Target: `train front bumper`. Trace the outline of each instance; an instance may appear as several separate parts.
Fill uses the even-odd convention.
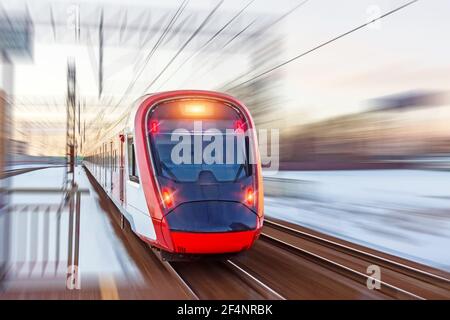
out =
[[[259,235],[260,229],[255,230],[234,232],[212,233],[182,232],[171,232],[172,242],[176,253],[187,254],[216,254],[240,252],[250,248]]]
[[[259,220],[256,213],[241,203],[232,201],[198,201],[184,203],[180,205],[167,214],[166,218],[170,232],[174,252],[178,253],[195,254],[214,254],[239,252],[250,248],[259,233],[260,225]]]

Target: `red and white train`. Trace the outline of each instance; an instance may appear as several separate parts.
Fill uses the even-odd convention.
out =
[[[234,253],[249,249],[260,234],[264,219],[262,174],[254,124],[248,110],[240,101],[226,94],[207,91],[171,91],[144,96],[135,103],[132,110],[85,150],[84,165],[129,222],[133,231],[144,241],[157,248],[168,257],[175,256]],[[216,139],[218,131],[224,137],[217,143],[226,145],[225,152],[213,151],[215,162],[207,161],[193,151],[199,145],[206,150],[207,144]],[[245,141],[243,149],[236,143],[230,148],[228,143],[243,134]],[[179,161],[173,157],[174,148],[178,148],[178,156],[187,161]],[[216,134],[215,138],[208,136],[212,131]],[[244,161],[236,161],[240,156]]]

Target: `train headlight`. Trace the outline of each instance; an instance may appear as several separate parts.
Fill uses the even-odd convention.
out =
[[[208,118],[212,116],[213,116],[213,110],[206,105],[199,103],[188,103],[182,107],[182,112],[184,116],[196,118],[204,118],[204,117]]]
[[[174,202],[173,197],[173,193],[168,189],[164,189],[162,192],[162,199],[166,207],[169,208],[173,206]]]

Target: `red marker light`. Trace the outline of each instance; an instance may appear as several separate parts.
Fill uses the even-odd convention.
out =
[[[154,120],[152,122],[151,120],[150,130],[152,134],[155,134],[159,132],[159,125],[158,121]]]
[[[248,205],[254,205],[255,197],[254,191],[251,187],[246,190],[245,201]]]
[[[234,127],[235,131],[235,132],[239,133],[243,133],[245,128],[245,123],[241,120],[237,120],[235,123]]]
[[[173,198],[172,192],[168,189],[164,189],[162,192],[162,199],[165,205],[165,206],[169,208],[173,206],[174,203]]]

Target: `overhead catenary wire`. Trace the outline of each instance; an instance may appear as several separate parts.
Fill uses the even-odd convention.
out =
[[[190,41],[195,38],[195,37],[201,30],[206,24],[212,16],[214,14],[224,1],[225,0],[221,0],[210,12],[200,25],[189,38],[182,46],[174,57],[173,56],[170,63],[161,71],[159,75],[162,75],[166,69],[167,69],[171,62],[175,61],[174,60],[177,56],[177,54],[181,53]],[[109,126],[109,127],[113,127],[122,121],[127,115],[127,110],[118,118],[120,119],[116,121]],[[146,88],[147,91],[149,87],[150,87],[152,83]],[[117,104],[113,110],[115,110],[116,109],[118,105]]]
[[[206,47],[219,35],[246,9],[255,1],[251,0],[233,17],[206,42],[202,46],[197,52],[190,56],[187,60],[194,56]],[[288,11],[282,15],[274,21],[272,21],[262,28],[256,31],[259,35],[263,33],[271,26],[278,23],[290,14],[310,0],[303,0],[293,8]],[[154,79],[153,83],[157,81],[159,77],[163,75],[164,72],[181,52],[188,43],[192,40],[208,21],[213,12],[206,18],[206,19],[198,29],[194,33],[183,46],[172,60],[164,69],[157,78]],[[125,92],[114,106],[110,108],[112,114],[118,108],[123,101],[127,94],[130,92],[136,81],[134,78]],[[164,32],[160,37],[161,42],[158,40],[153,49],[150,53],[146,60],[148,64],[149,57],[156,51],[154,49],[157,49],[159,44],[164,41],[164,39],[166,32]],[[174,25],[169,23],[169,29],[166,25],[165,31],[169,32],[171,27]],[[146,63],[145,63],[143,68],[139,68],[139,77],[145,67]],[[85,129],[90,129],[93,121],[87,125]],[[180,8],[179,9],[173,18],[177,19],[180,15],[176,16]],[[98,113],[99,115],[105,112],[106,108]],[[152,83],[146,88],[145,92],[151,87]],[[222,4],[223,0],[216,6],[218,7]],[[216,7],[213,11],[217,10]],[[182,67],[180,65],[179,69]],[[250,24],[246,29],[251,25]],[[183,7],[184,1],[182,5]],[[185,60],[183,63],[187,61]]]
[[[310,0],[303,0],[293,7],[284,13],[274,20],[272,20],[266,24],[262,27],[256,30],[254,33],[260,37],[267,31],[269,30],[282,21],[297,10],[298,9],[306,4]],[[250,70],[241,75],[240,77],[227,84],[228,85],[240,79],[240,78],[252,73],[255,70]],[[197,69],[194,74],[198,73],[199,69]],[[237,32],[241,35],[242,33],[241,31]],[[236,39],[236,35],[231,38]],[[222,56],[224,51],[223,50],[221,54]],[[214,68],[213,69],[217,67],[217,63]],[[230,43],[233,41],[229,41]],[[242,50],[245,51],[246,49]],[[205,66],[205,64],[202,65]],[[244,44],[245,46],[245,41]]]
[[[171,59],[169,62],[147,87],[145,90],[146,91],[150,88],[152,84],[158,80],[161,75],[165,72],[170,65],[176,58],[204,27],[208,22],[214,14],[217,11],[224,1],[225,0],[222,0],[218,2],[218,3],[209,13],[199,26],[188,39],[184,43],[177,52]],[[114,126],[118,123],[122,121],[126,116],[127,111],[125,111],[119,119],[120,120],[116,121],[108,126],[108,128],[110,128]],[[113,110],[117,109],[118,103],[114,108]]]
[[[183,61],[169,76],[158,88],[158,90],[163,87],[166,83],[172,79],[186,63],[194,57],[198,55],[202,51],[210,45],[215,39],[243,13],[255,0],[250,0],[247,4],[230,19],[212,36],[196,51],[194,52]]]
[[[167,25],[155,44],[147,55],[143,65],[139,68],[137,73],[133,79],[128,86],[124,93],[121,97],[117,103],[116,107],[120,104],[133,88],[137,81],[140,77],[148,64],[152,57],[158,49],[161,44],[169,33],[171,29],[181,15],[184,10],[188,4],[189,0],[184,0],[175,13]]]
[[[155,78],[151,81],[149,85],[145,88],[143,93],[146,93],[153,85],[165,72],[175,60],[183,51],[186,47],[197,35],[209,21],[216,11],[217,11],[224,1],[225,0],[222,0],[218,2],[218,3],[210,12],[189,38],[188,38],[176,53],[165,66]]]
[[[371,24],[395,13],[419,1],[420,0],[412,0],[381,15],[371,20],[352,29],[337,36],[314,47],[285,61],[274,66],[266,70],[239,84],[227,89],[228,90],[232,90],[242,86],[266,75],[282,67],[323,47],[338,40],[363,28]],[[235,82],[235,80],[231,82]]]
[[[222,48],[224,49],[225,48],[232,42],[237,38],[251,27],[256,21],[256,19],[255,19],[252,21],[246,26],[236,34],[224,44]]]
[[[131,91],[137,81],[143,72],[148,63],[161,44],[164,40],[167,35],[188,4],[189,0],[184,0],[177,9],[174,14],[165,27],[162,33],[152,48],[147,55],[145,60],[140,68],[138,72],[133,79],[129,84],[125,91],[119,99],[117,103],[114,104],[111,111],[112,113],[118,108],[125,98]],[[92,126],[98,119],[99,116],[107,110],[105,109],[111,106],[106,105],[103,109],[99,111],[95,117],[90,122],[87,126],[85,130],[89,130]]]

